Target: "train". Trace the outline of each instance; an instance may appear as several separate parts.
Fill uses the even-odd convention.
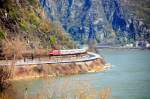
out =
[[[56,50],[50,51],[49,50],[48,55],[52,56],[65,55],[72,55],[83,54],[87,52],[87,50],[85,49],[73,49],[69,50]]]

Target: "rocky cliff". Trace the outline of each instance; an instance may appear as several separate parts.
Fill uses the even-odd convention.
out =
[[[55,21],[59,21],[67,32],[71,33],[70,34],[74,39],[75,40],[80,42],[81,43],[87,43],[88,40],[94,39],[100,42],[100,37],[102,40],[105,35],[105,37],[107,36],[107,32],[110,26],[108,23],[107,19],[106,19],[102,4],[102,2],[98,0],[61,0],[40,0],[40,1],[42,5],[45,9],[48,14],[48,16],[51,20]]]
[[[79,41],[82,45],[82,43],[86,43],[91,40],[95,40],[99,43],[107,42],[107,41],[111,42],[120,43],[124,43],[133,42],[140,39],[144,36],[144,39],[148,39],[149,37],[148,27],[145,24],[148,21],[146,17],[146,21],[147,20],[145,23],[140,19],[140,15],[138,13],[134,13],[134,15],[133,16],[133,11],[139,11],[139,9],[137,8],[132,8],[136,6],[129,6],[132,5],[139,5],[138,2],[148,2],[148,0],[141,1],[135,2],[127,0],[60,0],[40,0],[41,4],[44,8],[47,13],[49,18],[53,21],[59,21],[62,25],[65,30],[75,39],[73,40]],[[146,9],[147,13],[145,16],[149,13],[147,4],[143,3],[147,6],[143,12],[143,14]],[[142,7],[142,5],[139,6]]]

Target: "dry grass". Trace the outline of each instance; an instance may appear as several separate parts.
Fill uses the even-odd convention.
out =
[[[41,82],[42,86],[40,89],[40,90],[41,91],[34,95],[29,95],[30,91],[29,93],[28,90],[27,90],[23,92],[19,91],[15,91],[21,96],[13,98],[6,94],[1,95],[0,98],[1,99],[21,99],[19,98],[26,99],[109,99],[111,95],[111,88],[102,88],[102,90],[98,90],[94,89],[90,83],[85,81],[75,80],[64,80],[64,81],[59,83],[59,84],[54,82],[57,80],[55,77],[51,77],[51,78],[44,79],[42,83]],[[21,89],[16,89],[19,90]]]
[[[7,94],[2,94],[4,93],[0,94],[0,99],[11,99],[11,97]]]
[[[52,79],[48,79],[44,81],[43,86],[41,89],[40,93],[36,93],[38,94],[34,96],[28,96],[27,94],[26,99],[109,99],[111,95],[111,88],[104,88],[101,90],[97,90],[91,87],[93,86],[88,82],[82,81],[74,81],[66,80],[62,82],[60,82],[59,86],[56,82],[55,84],[55,78],[50,78]]]
[[[5,91],[6,90],[10,87],[10,82],[9,84],[8,80],[11,76],[11,72],[8,67],[2,66],[0,66],[0,93]]]
[[[2,50],[3,54],[5,57],[5,59],[20,59],[24,57],[31,57],[33,55],[35,57],[49,56],[48,55],[47,51],[48,52],[46,49],[40,48],[30,49],[26,47],[28,47],[25,41],[18,36],[19,37],[17,37],[10,39],[6,39],[2,41]]]
[[[35,56],[40,57],[44,56],[48,56],[48,50],[44,49],[40,48],[42,49],[38,48],[36,49],[35,50]]]
[[[99,94],[100,98],[101,99],[109,99],[111,95],[111,88],[105,88],[100,91],[100,96]]]
[[[4,54],[6,58],[22,58],[22,56],[26,49],[26,43],[23,41],[22,41],[20,37],[16,37],[12,39],[6,39],[2,41],[2,46],[3,54]]]

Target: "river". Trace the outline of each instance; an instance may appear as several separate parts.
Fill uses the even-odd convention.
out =
[[[150,99],[150,50],[130,49],[102,49],[97,51],[104,57],[107,62],[112,64],[112,67],[107,70],[103,72],[97,73],[93,73],[83,74],[71,76],[59,77],[52,80],[42,79],[38,79],[30,81],[25,81],[27,80],[16,82],[17,87],[20,91],[24,91],[25,88],[28,88],[28,94],[33,95],[43,90],[44,93],[51,93],[56,94],[59,96],[58,97],[65,94],[70,95],[75,89],[80,88],[86,90],[87,90],[91,89],[98,90],[105,88],[110,88],[111,90],[111,99]],[[86,86],[91,86],[89,87]]]

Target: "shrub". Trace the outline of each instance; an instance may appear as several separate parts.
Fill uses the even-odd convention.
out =
[[[6,32],[0,31],[0,40],[4,39],[6,34],[4,33]]]
[[[49,21],[48,23],[48,20],[46,21],[47,20],[42,20],[39,27],[41,31],[43,31],[45,33],[50,32],[52,27]]]
[[[43,66],[37,66],[39,67],[34,67],[33,70],[34,71],[38,73],[39,74],[40,74],[44,71],[42,67]]]
[[[9,11],[8,15],[14,20],[17,20],[17,18],[19,15],[18,16],[18,11],[17,10],[19,9],[14,8],[13,9]]]
[[[28,0],[31,5],[33,5],[37,3],[37,1],[35,0]]]
[[[56,39],[55,35],[54,35],[50,36],[50,37],[49,41],[50,39],[50,43],[52,46],[56,44],[57,39]]]
[[[20,25],[20,26],[24,31],[28,31],[29,30],[28,26],[28,22],[24,21],[26,20],[21,20]]]
[[[34,11],[33,11],[29,13],[29,16],[30,20],[28,20],[32,23],[30,24],[36,25],[36,26],[40,24],[40,18],[37,16],[36,15]]]
[[[7,90],[10,85],[10,82],[9,84],[8,80],[11,76],[11,72],[9,71],[8,67],[4,66],[0,66],[0,92],[2,92],[6,90],[6,88]]]

